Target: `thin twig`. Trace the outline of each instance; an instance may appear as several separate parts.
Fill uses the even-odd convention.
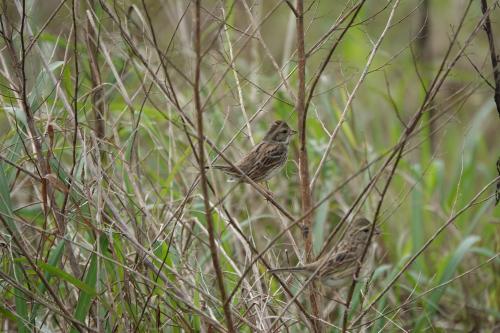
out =
[[[335,139],[342,125],[345,121],[347,113],[351,107],[351,105],[357,92],[367,75],[371,64],[390,26],[395,9],[399,3],[399,0],[397,0],[392,8],[388,23],[384,28],[378,39],[376,43],[373,47],[370,54],[365,66],[354,88],[349,94],[348,99],[341,114],[340,118],[331,135],[324,153],[321,159],[311,182],[311,187],[314,187],[314,184],[318,178],[321,170],[326,162],[328,155],[333,145]]]
[[[299,15],[298,11],[297,10],[293,5],[294,4],[291,4],[289,0],[283,0],[287,5],[293,13],[296,16],[294,17],[298,17]]]
[[[230,305],[226,300],[226,292],[224,284],[224,277],[220,265],[215,237],[214,224],[210,210],[210,206],[207,182],[205,166],[204,134],[203,131],[203,112],[200,95],[201,53],[201,33],[200,4],[201,0],[196,0],[195,15],[195,43],[196,63],[194,85],[194,99],[197,116],[198,144],[199,148],[198,155],[199,160],[201,185],[205,210],[205,216],[207,223],[207,227],[209,235],[210,249],[212,261],[216,274],[216,278],[223,305],[224,314],[226,318],[227,329],[230,333],[235,332]]]

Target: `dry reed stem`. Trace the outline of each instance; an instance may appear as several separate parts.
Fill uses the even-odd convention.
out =
[[[204,135],[203,126],[203,111],[200,96],[200,86],[201,64],[202,60],[201,53],[201,21],[200,14],[201,0],[196,0],[195,6],[195,40],[194,45],[196,56],[194,87],[194,96],[195,108],[197,115],[198,143],[199,150],[198,155],[199,160],[201,185],[205,210],[205,216],[207,223],[207,227],[209,235],[210,248],[212,261],[216,275],[217,284],[219,289],[221,299],[223,303],[223,307],[227,328],[230,333],[235,332],[230,305],[227,301],[224,279],[220,265],[217,246],[215,239],[214,223],[211,212],[208,193],[208,188],[206,176],[205,165]]]

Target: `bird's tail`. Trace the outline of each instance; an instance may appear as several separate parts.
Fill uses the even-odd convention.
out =
[[[205,166],[205,169],[216,169],[224,171],[226,171],[232,169],[228,166],[217,165],[213,165],[211,166]]]
[[[282,268],[272,269],[267,272],[271,273],[288,272],[302,272],[306,269],[304,267],[300,266],[296,267],[286,267]]]

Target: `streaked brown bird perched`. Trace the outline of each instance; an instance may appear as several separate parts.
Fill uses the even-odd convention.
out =
[[[296,272],[308,278],[320,267],[315,276],[322,284],[339,289],[350,284],[356,271],[362,256],[364,248],[369,239],[370,230],[373,224],[365,218],[357,218],[350,227],[344,238],[332,252],[326,254],[315,261],[302,266],[281,268],[268,271],[271,272]],[[380,234],[379,229],[375,226],[374,235]]]
[[[242,171],[247,176],[255,182],[260,182],[268,180],[279,172],[286,163],[288,155],[288,147],[291,136],[298,132],[291,129],[285,121],[275,121],[270,128],[261,142],[255,146],[252,150],[237,162],[234,165]],[[245,181],[245,179],[238,170],[230,166],[219,166],[217,165],[212,167],[220,170],[231,177],[229,181]]]

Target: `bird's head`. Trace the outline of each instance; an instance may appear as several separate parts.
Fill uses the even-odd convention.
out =
[[[291,129],[286,122],[282,121],[275,121],[270,128],[266,134],[263,140],[264,142],[281,143],[289,143],[290,137],[298,132]]]
[[[372,228],[372,222],[365,218],[357,218],[353,223],[351,227],[352,232],[351,230],[350,234],[356,241],[366,243],[369,237],[371,228]],[[379,234],[380,234],[380,230],[376,225],[373,234],[375,236]]]

